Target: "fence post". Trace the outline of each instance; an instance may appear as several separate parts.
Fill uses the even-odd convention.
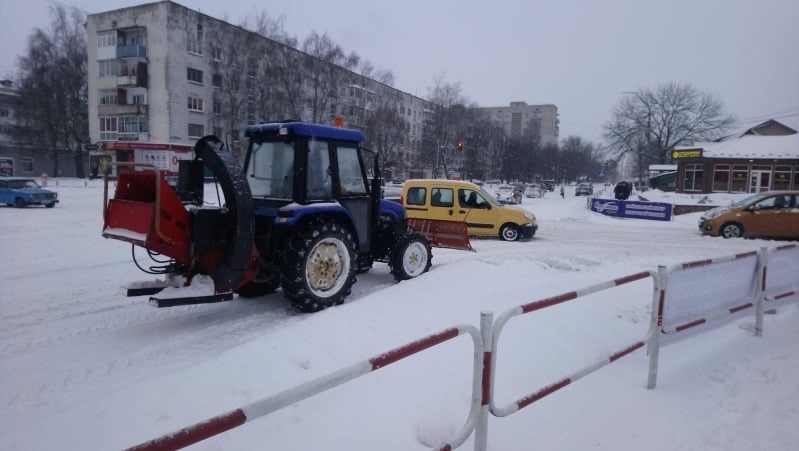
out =
[[[660,344],[660,335],[663,323],[663,313],[665,297],[665,289],[667,274],[665,265],[659,265],[657,272],[654,276],[654,287],[652,307],[652,312],[650,328],[650,335],[648,345],[648,352],[650,357],[647,389],[653,389],[656,385]]]
[[[763,329],[763,313],[765,297],[768,256],[767,248],[761,247],[758,253],[758,272],[756,280],[757,286],[757,296],[755,308],[756,315],[755,328],[755,337],[762,337]]]
[[[493,344],[492,340],[493,332],[492,328],[493,324],[493,313],[488,311],[482,311],[480,318],[480,328],[484,351],[483,356],[483,365],[481,399],[481,407],[475,429],[475,440],[474,451],[486,451],[487,447],[487,429],[489,408],[490,388],[490,383],[492,375],[491,358],[491,352]]]

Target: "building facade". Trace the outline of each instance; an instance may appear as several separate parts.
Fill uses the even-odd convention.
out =
[[[693,146],[679,146],[674,149],[672,156],[677,165],[676,191],[686,193],[706,193],[719,192],[742,193],[756,193],[773,190],[799,189],[799,133],[787,126],[771,120],[713,142],[697,143]]]
[[[430,102],[340,67],[329,64],[291,47],[169,1],[162,1],[89,15],[87,19],[89,110],[90,138],[96,147],[90,154],[92,173],[114,172],[112,163],[124,162],[147,163],[171,172],[177,171],[179,159],[191,158],[190,149],[200,137],[210,134],[218,135],[235,152],[241,152],[242,131],[246,125],[275,120],[296,119],[328,124],[342,120],[347,127],[365,130],[378,110],[391,109],[403,122],[402,135],[390,142],[383,136],[384,157],[391,161],[392,178],[407,178],[421,150],[426,131],[427,111],[434,111]]]
[[[0,80],[0,176],[39,177],[46,173],[50,177],[72,177],[76,176],[75,160],[70,152],[64,149],[54,150],[31,145],[23,139],[23,126],[20,122],[17,113],[21,99],[17,88],[11,80]],[[57,163],[54,158],[58,158]]]
[[[500,107],[482,107],[477,109],[487,114],[495,123],[502,125],[510,139],[519,139],[525,136],[536,136],[540,145],[557,145],[559,141],[559,128],[558,109],[554,104],[530,105],[522,101],[515,101],[508,106]]]

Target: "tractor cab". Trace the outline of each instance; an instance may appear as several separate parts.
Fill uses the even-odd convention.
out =
[[[360,146],[365,139],[361,131],[298,122],[272,123],[250,126],[245,129],[245,136],[250,139],[245,161],[245,173],[253,198],[261,205],[279,206],[292,202],[304,204],[350,198],[356,199],[369,197],[369,189]]]

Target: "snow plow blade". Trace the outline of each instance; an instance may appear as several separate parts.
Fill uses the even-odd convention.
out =
[[[166,298],[150,297],[149,304],[154,307],[160,308],[169,307],[200,304],[214,303],[228,301],[233,299],[233,292],[226,292],[217,294],[201,296],[182,297],[174,298]]]
[[[414,218],[407,218],[408,224],[427,239],[433,247],[449,248],[453,249],[474,251],[470,243],[467,231],[467,226],[466,222],[458,221],[448,221]]]

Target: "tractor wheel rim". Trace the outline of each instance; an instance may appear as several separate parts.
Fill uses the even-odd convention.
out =
[[[423,273],[427,263],[427,249],[421,242],[412,242],[406,249],[403,256],[403,269],[410,277],[415,277]]]
[[[331,239],[326,239],[321,241],[312,249],[306,265],[306,271],[309,287],[317,296],[323,296],[335,293],[344,282],[342,275],[347,273],[349,264],[349,258],[344,245],[339,240]]]

